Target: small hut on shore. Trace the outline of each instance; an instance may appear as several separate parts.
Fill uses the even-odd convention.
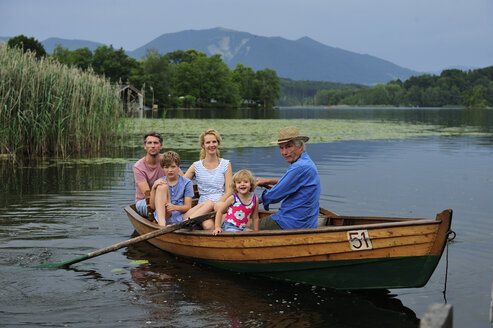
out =
[[[127,84],[128,85],[120,85],[120,96],[124,103],[124,108],[127,112],[131,112],[144,109],[144,97],[142,92],[131,85]]]

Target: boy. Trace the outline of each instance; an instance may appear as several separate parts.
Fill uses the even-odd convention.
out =
[[[175,151],[168,151],[162,155],[160,163],[165,175],[165,177],[156,180],[151,190],[150,207],[155,209],[154,216],[159,225],[164,226],[182,222],[183,213],[187,212],[191,208],[192,202],[192,197],[194,196],[193,185],[191,180],[179,174],[180,170],[180,157]]]

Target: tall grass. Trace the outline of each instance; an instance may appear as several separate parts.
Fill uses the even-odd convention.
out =
[[[122,109],[117,88],[104,79],[91,72],[86,72],[63,65],[49,58],[36,59],[33,53],[10,48],[4,45],[0,47],[0,154],[5,153],[15,156],[53,156],[65,158],[75,155],[100,152],[112,139],[117,130]]]

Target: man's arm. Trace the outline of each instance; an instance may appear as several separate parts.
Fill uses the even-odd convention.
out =
[[[282,178],[278,180],[276,184],[270,189],[264,190],[260,197],[266,211],[271,203],[277,203],[281,201],[285,198],[294,193],[299,189],[303,182],[304,170],[303,168],[297,167],[295,168],[291,166]]]
[[[260,186],[265,186],[277,184],[279,180],[278,178],[264,178],[258,177],[257,180],[257,185]]]
[[[146,181],[137,183],[137,186],[143,195],[145,195],[145,191],[150,190],[150,188]]]

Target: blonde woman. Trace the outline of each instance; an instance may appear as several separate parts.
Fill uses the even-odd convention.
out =
[[[199,138],[199,142],[202,149],[200,155],[200,160],[193,163],[183,176],[190,179],[195,178],[200,197],[197,205],[184,214],[183,220],[202,215],[214,210],[215,204],[219,201],[223,201],[232,194],[231,186],[232,176],[232,167],[230,161],[220,157],[219,146],[221,142],[221,138],[218,132],[213,129],[210,129],[203,132]],[[202,226],[204,230],[214,230],[214,221],[210,219],[203,222]]]

